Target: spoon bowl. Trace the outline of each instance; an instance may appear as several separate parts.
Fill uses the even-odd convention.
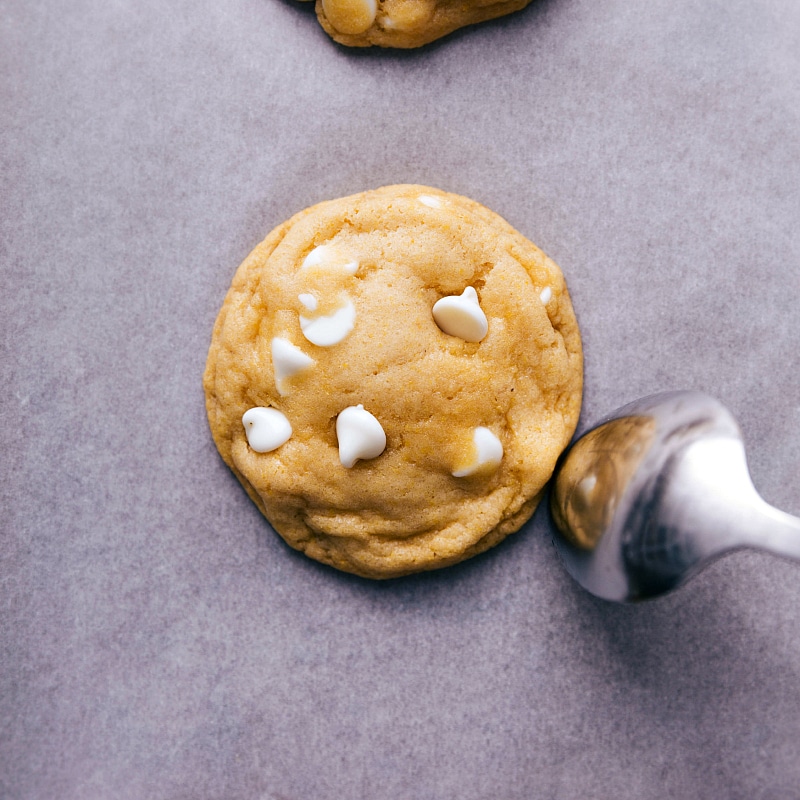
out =
[[[551,498],[551,509],[557,530],[554,542],[569,573],[588,591],[606,600],[629,602],[656,597],[679,587],[717,557],[748,546],[800,561],[800,520],[773,508],[760,497],[750,478],[741,432],[732,414],[717,400],[700,392],[676,391],[645,397],[617,410],[577,440],[557,465]]]

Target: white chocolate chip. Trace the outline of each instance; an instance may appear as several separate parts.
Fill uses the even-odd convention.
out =
[[[340,270],[348,274],[354,274],[358,271],[359,264],[358,260],[342,256],[332,245],[320,245],[313,249],[306,257],[301,265],[301,269],[306,269],[317,267]]]
[[[292,436],[292,427],[285,415],[273,408],[261,407],[254,407],[244,413],[242,421],[250,448],[259,453],[269,452],[276,449],[285,443]]]
[[[503,459],[503,447],[501,441],[490,429],[481,426],[474,429],[473,434],[473,441],[475,449],[475,455],[473,461],[466,466],[452,472],[453,477],[464,477],[469,476],[479,471],[484,471],[497,468]]]
[[[540,296],[541,301],[545,306],[549,303],[552,297],[552,289],[548,286],[541,291]]]
[[[469,342],[479,342],[485,337],[488,330],[488,324],[486,316],[480,306],[476,290],[472,287],[467,287],[460,296],[446,296],[437,301],[433,307],[432,311],[435,322],[444,333],[461,338]]]
[[[396,30],[409,33],[421,31],[431,20],[435,12],[437,0],[381,0],[378,16],[378,24],[386,30]],[[495,2],[498,0],[483,0],[483,2]]]
[[[271,350],[275,383],[279,394],[284,395],[288,393],[285,383],[286,379],[310,367],[315,363],[313,359],[285,338],[276,337],[271,340]]]
[[[381,425],[376,418],[360,404],[345,408],[338,416],[336,422],[336,429],[340,461],[345,468],[352,468],[359,459],[373,459],[382,454],[386,446],[386,435]]]
[[[355,321],[355,307],[348,298],[340,309],[329,315],[310,318],[300,315],[299,319],[302,332],[306,339],[315,345],[326,347],[338,344],[352,331]]]
[[[309,293],[302,293],[298,295],[298,299],[303,306],[310,312],[316,311],[318,304],[317,298],[313,294]]]
[[[322,6],[325,16],[333,27],[342,34],[359,34],[368,30],[374,22],[377,12],[377,0],[322,0]]]
[[[418,198],[419,202],[429,207],[434,208],[441,208],[442,204],[440,198],[430,195],[420,195]]]

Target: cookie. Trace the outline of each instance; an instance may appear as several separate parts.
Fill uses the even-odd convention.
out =
[[[555,263],[500,217],[475,201],[425,186],[399,184],[319,204],[300,212],[274,230],[240,265],[215,324],[204,379],[208,420],[217,449],[267,519],[290,546],[333,567],[369,578],[388,578],[450,565],[485,551],[519,528],[532,515],[559,456],[574,432],[581,404],[583,348],[564,277]]]
[[[431,42],[465,26],[502,16],[524,8],[531,0],[316,0],[316,14],[321,25],[334,40],[344,45],[356,47],[378,46],[400,48],[415,48]]]

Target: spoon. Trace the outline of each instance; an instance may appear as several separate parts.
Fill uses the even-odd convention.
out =
[[[623,407],[578,439],[557,466],[550,507],[559,532],[554,541],[570,575],[592,594],[611,601],[628,602],[653,598],[677,588],[722,554],[743,548],[755,548],[800,561],[800,520],[769,505],[759,496],[750,479],[741,433],[734,417],[718,400],[698,392],[678,391],[646,397]]]

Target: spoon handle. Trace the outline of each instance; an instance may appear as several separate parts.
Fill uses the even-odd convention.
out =
[[[754,548],[767,551],[784,558],[800,561],[800,519],[773,507],[762,500],[763,505],[761,509],[764,522],[758,537],[753,543]]]
[[[800,519],[773,507],[762,498],[753,484],[747,466],[743,442],[734,438],[702,439],[687,448],[679,465],[680,475],[676,485],[680,492],[671,496],[669,507],[662,510],[662,514],[676,520],[675,528],[694,531],[691,550],[697,563],[735,549],[748,548],[766,551],[782,557],[800,561]]]

